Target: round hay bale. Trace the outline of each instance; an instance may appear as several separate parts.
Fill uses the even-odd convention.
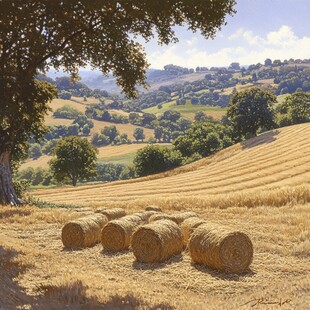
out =
[[[151,211],[162,212],[162,210],[159,206],[155,205],[151,205],[147,207],[146,206],[145,211]]]
[[[148,221],[149,221],[149,223],[160,220],[165,219],[171,220],[170,215],[169,215],[165,213],[156,213],[152,215],[151,215]]]
[[[101,234],[101,242],[104,248],[108,250],[117,251],[128,249],[130,245],[131,241],[131,237],[133,232],[139,225],[144,224],[147,220],[145,220],[143,214],[137,213],[138,214],[129,215],[124,217],[120,219],[113,220],[103,227]]]
[[[89,247],[94,245],[100,242],[101,236],[101,230],[104,225],[108,223],[108,219],[105,215],[99,214],[94,214],[75,220],[66,223],[62,229],[61,239],[65,247],[72,248],[80,248]]]
[[[200,218],[196,217],[191,217],[186,219],[181,223],[180,227],[182,235],[183,240],[183,244],[186,246],[187,245],[190,238],[195,229],[201,225],[206,223],[206,221]]]
[[[251,240],[245,233],[238,231],[232,231],[216,224],[207,223],[199,226],[193,233],[189,241],[189,249],[192,260],[197,263],[206,265],[212,268],[228,272],[239,273],[247,270],[251,263],[253,258],[253,246]]]
[[[132,247],[133,253],[138,261],[148,263],[162,262],[170,258],[174,255],[181,253],[183,247],[181,231],[177,224],[169,220],[159,220],[139,227],[134,233],[132,237]]]
[[[189,211],[187,212],[178,213],[170,215],[171,220],[172,220],[178,224],[178,225],[180,224],[186,219],[193,217],[198,217],[198,216],[195,212]]]
[[[106,216],[108,216],[107,217],[109,221],[112,220],[120,218],[127,215],[124,209],[120,208],[116,208],[108,209],[100,208],[95,211],[95,213],[100,213]]]

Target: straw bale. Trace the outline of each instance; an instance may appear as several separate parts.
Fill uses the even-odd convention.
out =
[[[171,220],[170,215],[169,215],[165,213],[158,212],[158,213],[153,214],[155,215],[150,216],[149,221],[150,223],[156,221],[160,220],[165,219]]]
[[[192,217],[198,217],[198,215],[194,212],[188,211],[190,212],[185,212],[172,214],[160,213],[154,214],[154,215],[150,217],[149,222],[153,222],[158,220],[167,219],[173,221],[178,224],[180,224],[186,219]]]
[[[138,261],[148,263],[162,262],[170,258],[174,255],[181,253],[183,247],[181,231],[177,224],[169,220],[159,220],[139,227],[134,233],[132,237],[132,245],[133,253]]]
[[[110,220],[108,221],[120,218],[126,215],[126,213],[124,209],[120,208],[113,208],[109,209],[105,208],[100,208],[96,210],[95,213],[100,213],[106,216]]]
[[[104,248],[108,250],[117,251],[128,249],[130,245],[131,241],[131,237],[134,230],[140,225],[146,223],[148,218],[144,212],[142,213],[138,213],[131,215],[126,216],[122,218],[110,221],[102,230],[101,235],[101,242]]]
[[[228,272],[239,273],[247,270],[251,263],[253,258],[253,246],[251,240],[245,233],[238,231],[233,231],[222,226],[210,223],[206,223],[199,226],[193,233],[189,241],[189,249],[192,260],[197,263],[206,265],[212,268]]]
[[[180,226],[182,234],[183,242],[183,243],[185,246],[187,245],[190,238],[190,237],[196,228],[205,223],[206,223],[206,221],[200,218],[196,217],[192,217],[185,219],[181,224]]]
[[[145,210],[146,211],[151,211],[162,212],[162,210],[159,206],[155,205],[150,205],[146,207]]]
[[[178,224],[180,224],[186,219],[193,217],[198,217],[197,213],[190,211],[186,212],[177,213],[170,215],[171,219],[172,220]]]
[[[61,235],[62,241],[65,247],[72,248],[80,248],[89,247],[94,245],[100,242],[101,234],[101,230],[104,225],[108,223],[108,219],[105,215],[101,214],[92,214],[66,223],[62,229],[62,233]]]

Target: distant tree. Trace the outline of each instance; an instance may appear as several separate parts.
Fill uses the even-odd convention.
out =
[[[35,143],[31,145],[29,149],[29,156],[34,159],[37,159],[42,156],[42,152],[40,144],[36,143]]]
[[[251,89],[235,93],[231,98],[227,111],[228,120],[231,122],[233,129],[240,137],[252,136],[256,136],[259,129],[263,128],[268,129],[274,128],[275,124],[275,115],[273,107],[277,100],[275,95],[268,91],[263,90],[259,88],[253,88]]]
[[[173,122],[175,122],[181,117],[181,113],[177,111],[169,110],[168,110],[163,113],[163,115],[159,118],[162,120],[169,120]]]
[[[195,122],[191,127],[186,133],[186,134],[177,138],[174,142],[175,149],[181,152],[182,156],[189,157],[196,153],[203,157],[208,156],[223,148],[232,144],[228,132],[224,126],[218,124],[208,123],[201,123]]]
[[[158,127],[155,127],[154,132],[155,139],[157,139],[160,143],[163,136],[164,128],[160,126],[156,126]]]
[[[55,157],[49,163],[52,172],[55,179],[59,182],[70,180],[73,186],[76,186],[77,182],[86,179],[88,179],[96,174],[96,163],[98,150],[92,146],[88,140],[84,138],[76,137],[67,137],[60,141],[59,141],[53,152]]]
[[[69,100],[71,99],[71,93],[67,91],[63,90],[64,91],[59,92],[58,96],[60,99]]]
[[[265,66],[271,66],[272,64],[272,60],[268,58],[264,61]]]
[[[114,142],[115,139],[119,134],[118,130],[117,130],[116,126],[112,125],[113,126],[105,126],[101,131],[101,133],[109,138],[110,142]]]
[[[297,92],[290,95],[285,98],[284,102],[277,107],[278,112],[282,115],[282,120],[284,116],[286,120],[281,122],[280,125],[289,125],[310,122],[310,93],[301,92]]]
[[[140,150],[139,149],[134,160],[135,169],[138,176],[145,176],[151,174],[157,173],[171,169],[181,165],[183,159],[181,153],[173,149],[156,145],[150,145]]]
[[[105,135],[97,132],[93,134],[91,138],[91,142],[94,146],[98,147],[102,146],[106,146],[106,145],[110,144],[110,138]]]
[[[230,64],[229,68],[235,70],[240,70],[240,64],[238,62],[234,62]]]
[[[273,62],[274,67],[275,66],[278,66],[282,64],[281,60],[277,59],[276,58]]]
[[[140,140],[143,142],[143,141],[145,138],[144,130],[141,128],[136,128],[134,131],[133,135],[137,142]]]

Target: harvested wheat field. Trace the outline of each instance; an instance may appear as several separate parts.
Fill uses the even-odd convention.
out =
[[[17,208],[0,207],[0,309],[164,309],[308,309],[310,302],[310,144],[310,123],[286,128],[264,134],[254,139],[227,149],[214,156],[165,174],[124,182],[74,188],[60,188],[48,190],[39,190],[33,193],[42,200],[84,206],[84,208],[40,208],[29,206]],[[61,231],[64,224],[90,214],[98,208],[123,208],[128,215],[142,211],[152,204],[160,207],[163,213],[194,212],[203,220],[225,227],[230,231],[242,231],[250,238],[254,249],[253,259],[248,269],[240,274],[226,273],[193,262],[187,249],[180,254],[174,255],[165,262],[150,264],[138,262],[131,249],[118,252],[105,251],[100,243],[86,249],[71,250],[64,247],[61,240]]]
[[[219,207],[228,207],[227,203],[233,205],[240,203],[244,204],[243,200],[248,199],[247,204],[255,203],[253,199],[265,200],[266,203],[272,204],[274,199],[281,200],[283,194],[276,198],[272,191],[282,188],[310,184],[310,123],[283,128],[265,133],[259,136],[228,148],[212,156],[183,167],[164,173],[134,180],[117,182],[72,188],[65,188],[41,190],[35,192],[36,197],[52,202],[71,203],[90,205],[100,205],[102,201],[108,201],[117,202],[144,199],[151,199],[153,203],[161,205],[159,201],[179,198],[183,202],[192,201],[202,200],[204,204],[214,204]],[[252,191],[251,196],[245,194]]]

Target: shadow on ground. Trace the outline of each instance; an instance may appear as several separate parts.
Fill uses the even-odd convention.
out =
[[[249,139],[245,141],[241,142],[242,149],[246,149],[251,148],[264,144],[272,143],[273,142],[277,139],[277,134],[278,136],[279,132],[278,130],[273,130],[275,131],[271,131],[264,133],[263,133],[256,137]]]
[[[237,282],[242,280],[245,278],[247,278],[252,277],[256,275],[256,273],[250,269],[242,273],[238,274],[226,273],[222,271],[218,271],[214,269],[204,266],[198,264],[192,263],[192,267],[203,273],[206,273],[214,278],[229,281],[233,281]]]
[[[69,309],[93,310],[100,309],[136,309],[140,308],[145,309],[174,309],[171,305],[164,303],[150,304],[132,294],[118,295],[110,295],[106,301],[99,301],[97,297],[87,294],[88,287],[79,280],[69,283],[61,285],[42,285],[37,288],[38,295],[34,296],[27,295],[23,287],[18,284],[16,278],[32,266],[21,265],[18,261],[19,253],[13,249],[10,249],[0,246],[0,277],[1,281],[0,300],[0,309],[10,310],[17,309],[44,309],[48,310]]]
[[[136,261],[134,261],[132,265],[133,269],[138,270],[155,270],[164,268],[168,265],[181,262],[183,260],[183,256],[181,254],[179,255],[173,256],[173,257],[166,261],[162,263],[144,263]]]

